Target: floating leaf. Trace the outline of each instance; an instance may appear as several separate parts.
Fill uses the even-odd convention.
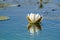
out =
[[[7,16],[0,16],[0,21],[7,20],[10,18]]]

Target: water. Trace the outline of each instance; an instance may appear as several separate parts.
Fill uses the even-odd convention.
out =
[[[31,0],[30,4],[27,0],[26,1],[24,0],[19,0],[19,4],[21,4],[21,7],[8,7],[1,9],[0,10],[0,16],[6,16],[10,17],[10,20],[2,21],[0,21],[0,40],[60,40],[60,7],[56,4],[59,4],[60,2],[60,0],[56,1],[58,0],[50,0],[52,1],[46,4],[43,4],[43,8],[41,8],[43,9],[39,8],[39,4],[37,4],[35,3],[39,1],[40,0],[34,1],[36,0]],[[27,27],[28,23],[27,18],[26,17],[28,13],[32,13],[30,12],[35,13],[39,13],[42,17],[43,15],[43,19],[41,25],[40,23],[41,27],[42,30],[39,30],[38,33],[39,34],[31,35]],[[12,0],[7,0],[9,1],[4,1],[8,3],[9,2],[13,3]],[[14,1],[14,3],[15,3],[15,2]]]

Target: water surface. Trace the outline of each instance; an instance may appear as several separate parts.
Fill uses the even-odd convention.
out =
[[[0,21],[0,40],[60,40],[60,7],[56,4],[60,4],[60,0],[56,1],[58,0],[51,0],[49,3],[45,4],[43,2],[43,8],[39,8],[39,5],[41,4],[37,4],[35,3],[39,1],[37,0],[30,0],[32,1],[26,0],[27,1],[23,0],[18,0],[19,2],[20,5],[21,3],[21,7],[8,7],[1,9],[0,10],[0,16],[6,16],[10,17],[10,20],[2,21]],[[38,34],[32,35],[30,35],[30,33],[27,28],[28,22],[26,17],[28,13],[32,13],[30,12],[35,13],[39,13],[42,17],[43,15],[43,19],[41,25],[40,23],[42,30],[39,30]],[[14,3],[14,4],[16,3],[11,1],[13,0],[9,0],[4,2],[10,3]]]

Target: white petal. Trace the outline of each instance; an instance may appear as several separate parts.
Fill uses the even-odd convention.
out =
[[[34,21],[34,14],[30,14],[30,19],[33,23]]]
[[[36,22],[39,18],[41,16],[38,14],[36,14],[35,19]]]

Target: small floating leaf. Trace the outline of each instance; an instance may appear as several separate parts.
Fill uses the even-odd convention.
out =
[[[56,11],[56,9],[52,9],[52,11]]]
[[[40,4],[39,8],[43,8],[43,6],[44,5]]]
[[[7,16],[0,16],[0,21],[7,20],[10,18]]]

